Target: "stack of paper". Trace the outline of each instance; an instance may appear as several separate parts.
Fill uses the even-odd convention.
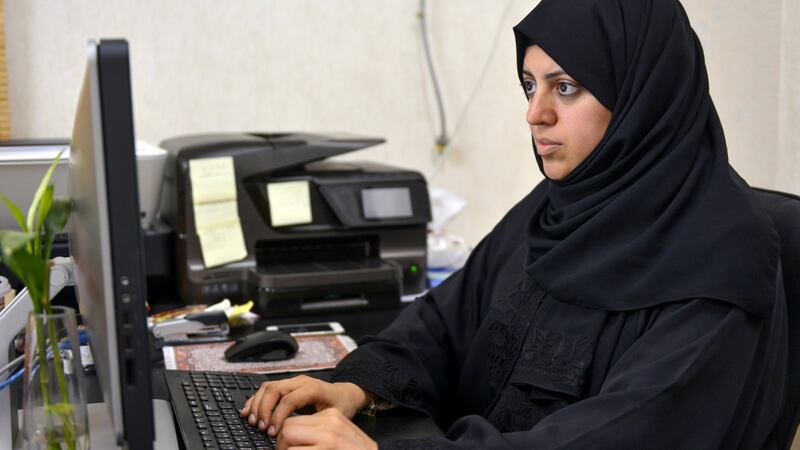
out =
[[[247,256],[237,203],[237,194],[233,160],[232,157],[211,158],[190,160],[189,165],[196,232],[200,242],[204,263],[207,268],[213,267],[240,260]]]

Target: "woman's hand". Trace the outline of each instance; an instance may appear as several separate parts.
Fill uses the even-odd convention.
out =
[[[316,450],[378,450],[378,444],[367,435],[336,408],[330,408],[312,415],[298,415],[286,419],[277,438],[277,450],[285,450],[291,448],[312,448]]]
[[[318,411],[334,408],[339,411],[344,418],[352,418],[356,412],[368,403],[367,393],[356,385],[352,383],[328,383],[318,379],[302,375],[289,379],[262,383],[259,389],[246,403],[240,414],[244,417],[249,417],[248,423],[274,437],[280,432],[283,423],[295,410],[311,405]]]

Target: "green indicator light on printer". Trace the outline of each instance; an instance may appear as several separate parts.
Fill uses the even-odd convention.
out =
[[[411,264],[409,268],[410,273],[414,274],[418,273],[419,269],[419,267],[415,264]]]

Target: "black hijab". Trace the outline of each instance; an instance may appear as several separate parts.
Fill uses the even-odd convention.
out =
[[[543,0],[515,29],[519,78],[526,49],[535,43],[613,113],[606,135],[586,160],[562,181],[545,180],[533,193],[535,207],[528,228],[528,256],[526,270],[550,295],[565,302],[614,311],[637,309],[672,301],[704,297],[729,302],[759,316],[769,311],[774,300],[779,240],[766,214],[753,199],[749,188],[729,166],[722,127],[709,94],[707,74],[701,46],[681,5],[675,0]],[[541,170],[543,161],[536,155]]]

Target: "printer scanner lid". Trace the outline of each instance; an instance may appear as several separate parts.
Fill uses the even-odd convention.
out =
[[[268,172],[272,172],[294,167],[383,143],[384,139],[380,138],[364,137],[343,133],[217,133],[215,134],[196,134],[176,137],[162,141],[161,146],[177,154],[179,159],[185,162],[191,159],[215,156],[235,156],[242,164],[237,164],[237,176],[246,176],[264,172],[266,167]],[[252,174],[240,172],[250,169],[254,170]],[[254,160],[252,165],[246,162],[250,157]],[[264,152],[265,148],[271,151]]]

